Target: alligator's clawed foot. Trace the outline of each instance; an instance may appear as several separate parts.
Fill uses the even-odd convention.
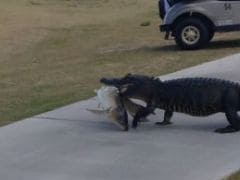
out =
[[[172,122],[167,122],[164,121],[160,122],[156,122],[155,124],[160,126],[164,126],[172,124]]]
[[[218,133],[223,133],[221,134],[226,133],[230,133],[238,131],[237,129],[231,126],[226,126],[228,127],[216,129],[215,132]]]
[[[124,131],[128,131],[129,130],[127,125],[124,129]]]
[[[137,128],[138,124],[138,122],[133,120],[132,123],[132,128],[135,129]]]

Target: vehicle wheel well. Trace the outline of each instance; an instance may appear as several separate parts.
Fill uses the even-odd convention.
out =
[[[215,30],[215,26],[211,20],[207,17],[199,13],[196,13],[192,12],[194,13],[187,12],[189,13],[185,13],[181,15],[177,18],[174,20],[173,24],[173,28],[176,27],[176,24],[181,21],[187,17],[194,17],[198,18],[202,20],[202,22],[207,24],[209,29],[213,32],[215,31],[214,28]]]

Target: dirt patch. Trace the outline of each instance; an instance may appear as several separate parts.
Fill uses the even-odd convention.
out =
[[[114,46],[110,47],[100,48],[96,51],[101,54],[116,53],[125,52],[139,50],[145,48],[145,46],[144,45],[128,44],[121,44]]]

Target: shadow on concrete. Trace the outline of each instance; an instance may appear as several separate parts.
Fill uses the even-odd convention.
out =
[[[165,126],[161,126],[155,125],[156,121],[152,121],[144,123],[140,123],[137,129],[133,129],[131,126],[131,121],[129,121],[129,131],[134,132],[154,132],[159,131],[159,134],[162,130],[162,133],[169,132],[169,133],[174,132],[179,132],[183,131],[188,133],[197,132],[214,133],[214,130],[218,128],[222,128],[228,125],[227,122],[222,122],[209,123],[209,121],[201,122],[196,122],[187,121],[181,122],[181,124],[172,122],[174,123],[171,125]],[[74,122],[78,124],[76,125],[82,127],[86,127],[89,129],[94,132],[119,132],[128,133],[125,131],[123,131],[111,122],[106,120],[105,122],[95,122],[97,121],[90,122],[76,121]]]
[[[234,40],[222,40],[214,41],[210,42],[209,46],[208,46],[205,48],[211,49],[215,49],[230,48],[236,48],[240,47],[240,39],[236,39]]]
[[[211,41],[208,46],[207,46],[203,49],[212,49],[212,50],[216,49],[233,48],[239,48],[240,46],[240,39],[236,39],[234,40],[219,40]],[[169,51],[169,52],[173,51],[174,52],[179,51],[183,51],[175,44],[170,44],[172,45],[160,46],[144,47],[143,49],[147,51],[154,52],[165,51],[163,52]]]

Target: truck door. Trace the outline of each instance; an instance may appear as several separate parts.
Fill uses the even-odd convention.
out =
[[[231,1],[227,1],[225,7],[226,5],[225,9],[226,7],[226,11],[230,11],[230,13],[228,13],[232,16],[228,18],[231,19],[232,19],[232,23],[233,25],[236,24],[240,24],[240,0],[233,0]]]
[[[219,14],[219,16],[224,16],[224,19],[220,22],[219,23],[224,26],[229,25],[240,24],[239,22],[240,22],[239,18],[240,16],[239,14],[240,10],[240,0],[228,0],[222,1],[224,0],[219,0],[221,3],[222,15],[220,11]]]

